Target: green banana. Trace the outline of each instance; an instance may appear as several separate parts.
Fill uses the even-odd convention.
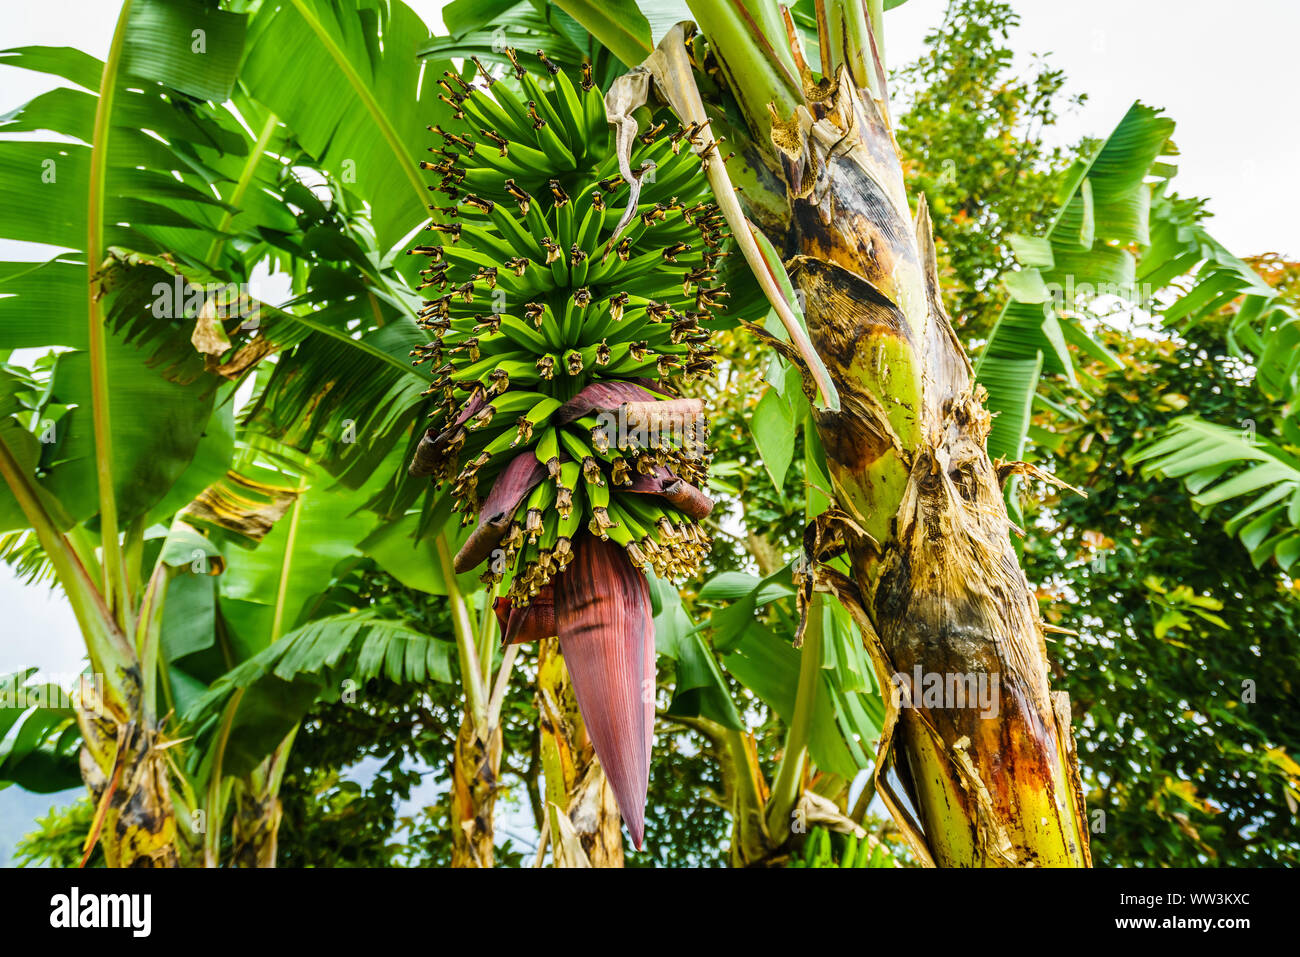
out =
[[[443,176],[434,190],[454,200],[446,221],[431,224],[442,242],[410,250],[432,259],[423,286],[441,294],[425,302],[419,319],[436,340],[412,351],[416,362],[434,362],[435,433],[461,419],[465,431],[446,437],[452,464],[438,471],[469,516],[480,507],[481,493],[516,456],[526,452],[547,471],[519,505],[506,536],[508,595],[517,607],[528,603],[570,561],[573,536],[586,532],[619,544],[635,565],[669,578],[694,574],[710,543],[700,524],[659,496],[630,490],[636,481],[665,467],[701,490],[707,481],[708,454],[672,444],[637,447],[605,432],[606,417],[585,408],[560,418],[560,409],[591,384],[650,379],[655,387],[618,392],[646,403],[679,394],[683,385],[713,373],[706,323],[725,297],[716,267],[728,241],[695,152],[682,141],[695,129],[667,133],[668,113],[640,138],[629,161],[631,170],[647,170],[635,208],[627,212],[631,192],[619,166],[600,91],[585,73],[578,86],[541,54],[544,70],[530,74],[511,50],[512,74],[503,79],[482,73],[482,83],[446,83],[460,123],[431,129],[442,140],[434,161],[421,166]],[[489,571],[484,580],[503,580],[502,574]]]

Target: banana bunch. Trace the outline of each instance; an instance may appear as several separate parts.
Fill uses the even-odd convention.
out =
[[[699,523],[713,503],[702,493],[711,454],[699,400],[678,397],[678,385],[713,373],[708,321],[728,295],[716,276],[725,236],[718,208],[710,202],[696,149],[712,150],[695,126],[668,131],[668,120],[651,127],[638,139],[630,164],[635,184],[623,178],[602,99],[587,66],[577,86],[540,52],[541,76],[527,72],[511,49],[512,78],[496,79],[476,59],[482,86],[448,72],[440,82],[456,122],[429,128],[439,138],[423,168],[437,174],[434,230],[440,241],[409,250],[430,259],[420,288],[431,290],[419,318],[434,340],[412,352],[415,362],[434,365],[435,422],[421,441],[410,470],[449,485],[466,525],[479,521],[454,562],[459,573],[492,559],[482,580],[499,583],[509,575],[508,598],[515,609],[528,605],[572,560],[574,538],[583,532],[620,545],[633,565],[671,579],[693,575],[711,543]]]
[[[888,850],[873,837],[860,839],[854,834],[832,836],[826,828],[815,826],[807,836],[801,854],[792,858],[787,866],[793,868],[851,868],[892,867],[897,866]]]

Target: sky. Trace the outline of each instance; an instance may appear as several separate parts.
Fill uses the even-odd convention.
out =
[[[1049,0],[1012,0],[1022,25],[1010,38],[1020,70],[1028,66],[1030,55],[1051,53],[1051,64],[1066,71],[1070,92],[1087,92],[1088,103],[1060,120],[1052,140],[1069,146],[1084,136],[1105,137],[1136,98],[1163,109],[1178,123],[1174,138],[1179,150],[1178,192],[1209,198],[1210,231],[1238,256],[1274,251],[1300,257],[1300,190],[1286,184],[1300,167],[1300,131],[1289,111],[1295,80],[1296,37],[1300,37],[1300,4],[1287,0],[1239,0],[1228,6],[1220,0],[1091,0],[1086,4],[1067,4]],[[67,603],[47,586],[24,586],[0,563],[0,675],[32,665],[54,675],[75,673],[81,669],[81,643]],[[35,4],[6,0],[0,8],[0,49],[35,44],[75,46],[102,58],[106,54],[119,7],[110,0],[41,0]],[[890,66],[903,64],[923,52],[925,34],[941,22],[944,0],[913,0],[886,14],[886,51]],[[40,74],[0,66],[0,114],[51,87]],[[40,246],[0,241],[0,259],[39,260],[48,256]],[[436,28],[440,23],[438,0],[414,0],[409,4]],[[11,800],[0,791],[0,811]]]
[[[1214,216],[1207,228],[1233,252],[1242,256],[1274,251],[1300,258],[1300,190],[1285,185],[1300,168],[1300,132],[1288,107],[1296,82],[1296,41],[1300,34],[1300,4],[1290,0],[1179,0],[1092,0],[1082,5],[1054,0],[1012,0],[1022,24],[1010,40],[1022,67],[1031,53],[1051,53],[1051,62],[1067,74],[1070,91],[1088,93],[1088,102],[1054,129],[1054,141],[1070,146],[1084,136],[1104,136],[1112,129],[1135,99],[1164,110],[1177,124],[1173,139],[1180,152],[1175,187],[1181,195],[1207,197]],[[902,64],[922,52],[924,34],[942,19],[941,0],[912,0],[885,15],[888,63]]]

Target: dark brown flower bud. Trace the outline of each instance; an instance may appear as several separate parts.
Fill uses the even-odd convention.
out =
[[[505,137],[495,131],[484,129],[478,130],[482,136],[498,147],[500,156],[507,156],[509,143]]]
[[[507,47],[505,52],[513,67],[515,73],[516,79],[522,79],[526,75],[527,71],[520,64],[517,58],[515,50],[511,47]]]

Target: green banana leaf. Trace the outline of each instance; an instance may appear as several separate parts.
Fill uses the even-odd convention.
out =
[[[389,249],[427,218],[428,194],[416,163],[426,126],[444,122],[450,111],[439,99],[436,82],[421,82],[421,64],[416,55],[431,37],[427,26],[400,0],[351,0],[342,4],[316,0],[294,0],[262,6],[249,28],[246,57],[239,77],[246,90],[293,129],[297,141],[323,168],[372,205],[374,228],[383,248]],[[426,63],[423,69],[434,77],[452,66],[448,63]]]
[[[1045,373],[1058,374],[1076,384],[1075,364],[1070,345],[1113,366],[1116,361],[1071,314],[1076,296],[1085,301],[1098,293],[1113,293],[1131,301],[1140,298],[1137,280],[1137,258],[1130,249],[1150,246],[1149,222],[1152,193],[1149,177],[1166,171],[1157,162],[1168,150],[1174,123],[1156,110],[1135,102],[1109,137],[1089,158],[1079,160],[1065,178],[1058,212],[1043,236],[1020,238],[1012,243],[1022,269],[1003,280],[1009,298],[975,364],[976,378],[988,391],[987,407],[995,416],[987,447],[991,457],[1018,461],[1024,454],[1033,400]]]

